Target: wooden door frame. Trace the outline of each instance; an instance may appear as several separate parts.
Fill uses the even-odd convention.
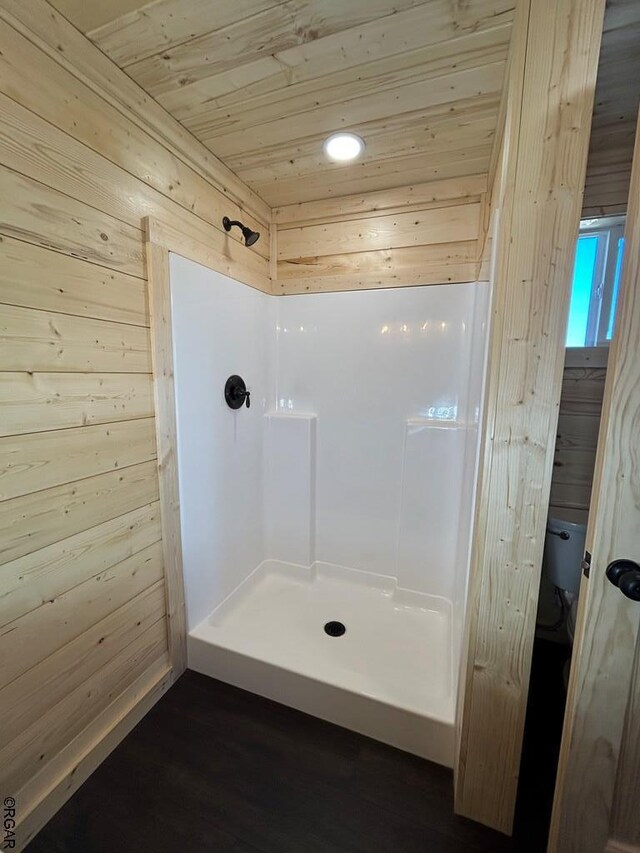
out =
[[[616,503],[617,483],[638,477],[631,458],[623,459],[624,447],[634,447],[634,433],[623,433],[622,412],[615,407],[614,396],[627,407],[637,407],[638,393],[634,386],[635,368],[628,363],[639,356],[636,348],[621,348],[621,340],[634,339],[632,317],[640,308],[640,120],[638,122],[625,235],[625,251],[616,328],[609,359],[586,546],[592,557],[590,576],[582,579],[568,696],[550,836],[549,853],[601,853],[607,844],[607,851],[634,851],[627,845],[609,840],[610,824],[613,836],[624,835],[629,821],[624,809],[616,808],[612,815],[616,786],[630,786],[631,767],[626,769],[621,749],[626,732],[638,729],[639,702],[627,704],[627,695],[605,689],[606,682],[633,683],[628,654],[617,654],[618,650],[637,649],[640,627],[639,605],[626,601],[604,576],[608,562],[623,556],[637,559],[637,554],[621,554],[617,523],[633,530],[634,517],[622,514]],[[622,539],[634,539],[622,527]],[[618,475],[613,481],[610,471],[615,468]],[[636,692],[640,689],[636,672]]]
[[[271,280],[256,274],[237,260],[235,251],[226,255],[215,249],[213,240],[206,242],[206,226],[201,239],[188,235],[171,225],[151,216],[143,220],[147,265],[152,364],[155,410],[155,422],[166,599],[169,657],[175,679],[187,668],[186,618],[180,513],[180,501],[177,448],[177,424],[169,253],[172,252],[271,295]]]
[[[512,831],[528,690],[542,558],[552,474],[563,367],[572,270],[581,210],[605,0],[518,0],[511,46],[501,151],[492,188],[492,211],[496,225],[491,247],[493,271],[489,349],[464,653],[459,688],[455,793],[456,811],[508,834]]]

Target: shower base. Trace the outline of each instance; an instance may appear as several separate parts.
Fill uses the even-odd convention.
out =
[[[311,568],[269,560],[261,564],[219,607],[188,634],[188,660],[190,668],[439,763],[452,767],[454,744],[454,694],[451,603],[445,599],[399,588],[393,578],[317,562]],[[332,636],[323,629],[328,622],[342,622],[347,630],[340,636]]]

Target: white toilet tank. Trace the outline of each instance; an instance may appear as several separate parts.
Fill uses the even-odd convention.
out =
[[[581,564],[585,550],[586,528],[588,513],[583,510],[553,508],[553,514],[548,518],[545,542],[543,567],[549,579],[554,585],[575,595],[579,592],[581,576]]]

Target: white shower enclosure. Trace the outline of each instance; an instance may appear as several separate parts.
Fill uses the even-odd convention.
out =
[[[446,765],[453,765],[454,719],[477,463],[479,418],[485,356],[488,284],[455,284],[278,297],[269,296],[174,254],[170,258],[183,561],[187,608],[189,667]],[[231,374],[241,375],[251,393],[251,408],[230,409],[224,399],[224,384]],[[346,630],[338,637],[324,631],[328,622],[340,622]]]

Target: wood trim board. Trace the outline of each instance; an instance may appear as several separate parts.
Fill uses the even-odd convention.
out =
[[[172,667],[178,675],[187,667],[186,647],[186,619],[181,538],[177,448],[177,429],[175,399],[169,263],[169,253],[167,249],[149,240],[146,245],[151,329],[154,390],[163,554],[164,558],[167,610],[169,653]]]
[[[550,492],[564,356],[564,342],[573,261],[582,200],[605,0],[524,0],[516,7],[501,167],[497,173],[498,189],[491,201],[500,214],[492,247],[494,268],[489,349],[472,562],[467,609],[465,655],[460,679],[456,811],[509,834],[513,824],[547,512]]]

